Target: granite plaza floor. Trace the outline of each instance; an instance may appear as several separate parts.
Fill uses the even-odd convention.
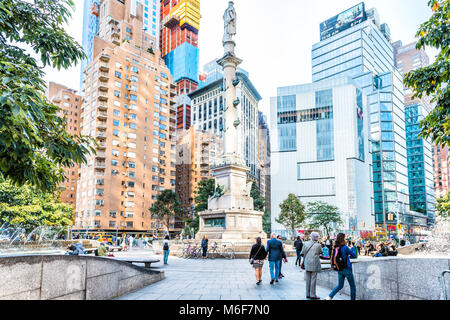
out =
[[[154,265],[154,269],[165,271],[165,279],[159,282],[118,298],[120,300],[306,300],[304,272],[300,272],[298,267],[295,267],[295,258],[290,258],[287,264],[283,263],[282,272],[286,277],[273,285],[269,285],[270,279],[268,264],[266,260],[263,270],[263,281],[260,286],[256,285],[254,270],[246,259],[227,260],[219,259],[210,260],[192,259],[181,259],[173,256],[169,257],[169,265],[163,266],[162,256],[154,255],[148,250],[135,249],[124,253],[115,253],[116,256],[154,257],[159,258],[161,262]],[[317,295],[323,299],[329,294],[331,290],[317,286]],[[348,296],[339,293],[334,300],[349,300]]]

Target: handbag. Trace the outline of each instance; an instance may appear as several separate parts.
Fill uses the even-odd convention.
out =
[[[250,260],[250,264],[253,265],[254,264],[254,260],[253,256]],[[256,256],[259,252],[262,247],[262,245],[260,245],[260,247],[257,252],[254,256]]]
[[[305,253],[303,257],[303,260],[301,264],[301,269],[305,270],[305,267],[304,262],[306,258],[306,256],[309,251],[312,247],[313,245],[314,247],[314,242],[308,249]]]

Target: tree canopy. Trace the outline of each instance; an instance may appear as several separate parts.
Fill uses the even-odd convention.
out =
[[[259,189],[256,183],[254,182],[253,181],[251,188],[250,196],[253,198],[254,210],[262,212],[264,212],[265,208],[265,201],[264,197],[262,197]]]
[[[201,180],[198,184],[196,190],[194,191],[195,197],[195,211],[196,213],[204,211],[208,209],[208,199],[212,196],[213,196],[215,189],[215,180],[213,179],[208,179],[204,180]]]
[[[414,97],[422,98],[423,94],[431,97],[436,106],[424,120],[420,124],[421,131],[421,136],[425,138],[429,137],[437,144],[450,146],[450,94],[448,88],[450,68],[449,55],[450,41],[449,37],[450,31],[450,1],[446,0],[431,0],[427,3],[432,9],[433,13],[429,20],[420,25],[416,35],[418,41],[416,47],[419,50],[428,47],[434,47],[440,51],[434,63],[429,66],[412,71],[404,76],[404,81],[405,85],[413,89]]]
[[[44,67],[49,66],[59,69],[67,68],[86,57],[82,48],[63,28],[63,24],[67,23],[75,4],[70,0],[36,0],[32,1],[2,0],[0,6],[0,174],[17,185],[29,184],[45,191],[55,190],[58,184],[64,181],[63,167],[86,163],[86,155],[94,151],[92,138],[81,136],[71,136],[66,130],[66,121],[57,115],[58,107],[49,102],[45,95]],[[27,51],[32,51],[39,56],[40,63]]]
[[[18,187],[0,177],[0,226],[5,223],[12,227],[21,227],[29,232],[37,227],[44,226],[49,226],[66,227],[72,225],[74,210],[72,206],[61,202],[56,193],[44,193],[28,185]]]
[[[308,222],[309,228],[314,230],[324,229],[328,237],[332,229],[336,227],[336,228],[343,224],[343,221],[340,214],[338,207],[329,204],[321,201],[316,202],[312,202],[307,204],[307,210]]]
[[[439,199],[437,199],[436,206],[437,215],[445,219],[446,219],[450,218],[450,192],[446,192],[448,193],[443,197]]]
[[[305,206],[303,205],[295,194],[289,194],[287,198],[279,206],[281,211],[278,218],[276,218],[276,222],[281,224],[292,232],[292,237],[294,237],[296,233],[295,230],[303,225],[306,217]]]
[[[173,190],[167,189],[161,192],[157,197],[157,200],[149,210],[153,218],[163,222],[169,231],[171,220],[177,218],[181,219],[185,218],[186,213],[182,210],[178,196]]]

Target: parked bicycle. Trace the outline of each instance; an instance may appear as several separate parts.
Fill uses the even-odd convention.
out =
[[[217,243],[213,242],[207,253],[207,257],[213,259],[217,258],[234,259],[235,257],[235,252],[233,248],[227,246],[229,245],[223,243],[220,247]]]

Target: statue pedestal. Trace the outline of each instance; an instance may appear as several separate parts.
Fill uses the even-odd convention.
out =
[[[264,241],[267,237],[266,233],[262,231],[262,220],[263,212],[244,210],[232,209],[234,210],[208,210],[199,213],[200,221],[200,226],[199,231],[196,236],[196,240],[200,240],[205,235],[212,240],[221,240],[224,242],[249,242],[254,243],[256,237],[261,237]],[[223,225],[219,225],[221,221],[223,221]]]
[[[246,173],[249,168],[241,164],[225,164],[212,169],[216,180],[216,186],[221,186],[225,187],[225,191],[223,195],[217,198],[210,198],[208,202],[208,210],[199,213],[199,231],[196,236],[196,239],[200,239],[205,235],[210,239],[222,240],[232,242],[244,242],[249,241],[254,242],[255,237],[268,238],[262,227],[262,220],[263,212],[254,211],[253,200],[250,196],[251,183],[247,184],[246,179]]]

